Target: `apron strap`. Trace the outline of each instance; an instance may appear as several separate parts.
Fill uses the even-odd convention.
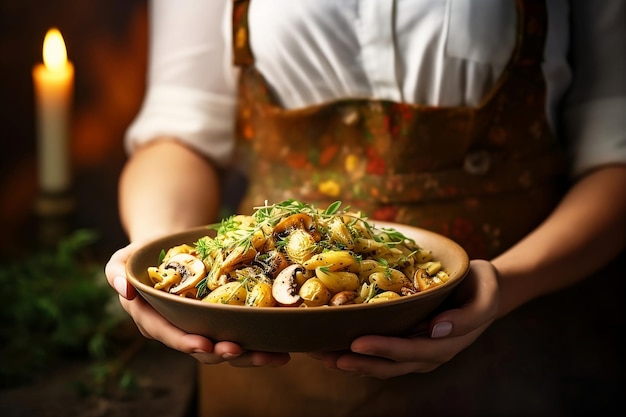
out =
[[[514,61],[518,66],[523,67],[533,66],[539,64],[543,61],[548,21],[546,2],[542,1],[528,0],[523,1],[518,1],[518,10],[522,27],[518,34],[523,33],[524,38],[522,42],[518,41],[519,47],[517,52],[518,54]]]
[[[233,56],[233,61],[236,66],[251,66],[254,62],[254,58],[250,47],[249,38],[248,15],[250,0],[234,0],[233,6],[232,21]]]

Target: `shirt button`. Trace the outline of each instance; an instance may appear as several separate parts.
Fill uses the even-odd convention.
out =
[[[472,175],[482,175],[486,174],[489,170],[491,166],[491,156],[487,151],[483,150],[479,150],[468,153],[465,157],[463,167],[466,172]]]

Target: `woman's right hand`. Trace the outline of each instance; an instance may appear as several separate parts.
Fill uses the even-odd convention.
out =
[[[233,366],[244,367],[272,365],[277,366],[285,364],[289,361],[289,354],[273,354],[261,352],[246,352],[238,344],[225,341],[214,343],[206,337],[187,333],[173,325],[140,296],[126,278],[125,265],[131,254],[140,246],[136,241],[115,252],[105,266],[105,274],[110,285],[118,292],[121,305],[134,321],[142,335],[150,339],[158,340],[173,349],[189,354],[203,364],[217,364],[228,360]]]

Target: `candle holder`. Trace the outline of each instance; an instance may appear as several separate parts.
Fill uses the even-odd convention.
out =
[[[54,247],[58,243],[60,239],[68,235],[72,229],[72,225],[71,221],[75,210],[75,200],[73,194],[67,190],[63,192],[41,192],[37,198],[35,204],[35,212],[37,216],[38,224],[38,229],[37,231],[40,244],[44,247]]]

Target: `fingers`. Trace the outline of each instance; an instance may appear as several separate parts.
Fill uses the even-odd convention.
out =
[[[197,335],[188,334],[170,323],[155,310],[142,298],[138,296],[136,291],[127,281],[125,268],[126,262],[135,249],[136,244],[132,243],[113,254],[105,267],[105,274],[109,283],[120,295],[120,303],[123,308],[133,319],[142,335],[147,338],[158,340],[169,347],[185,353],[204,355],[203,359],[207,362],[217,363],[223,361],[222,357],[213,355],[213,343],[207,338]],[[222,354],[228,353],[232,355],[238,355],[242,353],[238,345],[228,346],[223,350]]]
[[[410,339],[378,336],[366,336],[355,340],[352,345],[352,353],[343,355],[336,358],[335,367],[342,370],[351,372],[364,376],[370,376],[383,379],[403,375],[409,373],[423,373],[430,372],[453,359],[458,354],[474,342],[484,330],[486,325],[474,331],[462,336],[433,339],[427,336],[423,336]],[[323,362],[329,367],[327,358]]]
[[[351,346],[352,353],[344,354],[314,354],[328,367],[384,379],[409,373],[418,373],[429,372],[449,361],[475,341],[495,319],[499,300],[497,272],[488,261],[471,261],[469,274],[456,290],[449,301],[454,307],[437,314],[430,322],[426,333],[410,338],[401,338],[378,336],[364,336],[356,339]]]
[[[120,302],[123,308],[131,315],[140,331],[145,337],[158,340],[169,347],[185,353],[191,354],[196,352],[205,353],[213,352],[213,343],[208,339],[202,336],[188,334],[170,323],[147,303],[143,298],[137,297],[132,300],[127,300],[120,296]]]
[[[325,368],[353,373],[360,376],[367,376],[385,379],[403,375],[410,373],[424,373],[429,372],[435,369],[445,361],[436,361],[432,362],[428,360],[417,361],[414,357],[407,355],[411,360],[404,361],[400,360],[397,361],[383,357],[385,353],[385,347],[396,342],[390,342],[391,338],[385,337],[379,337],[379,342],[370,341],[374,345],[379,345],[380,350],[375,348],[369,351],[375,352],[373,356],[365,354],[359,354],[351,352],[321,352],[307,353],[312,357],[320,361]],[[396,356],[396,353],[391,353],[391,356]]]
[[[435,369],[440,365],[439,363],[419,362],[398,362],[379,357],[373,357],[351,354],[340,356],[336,363],[337,369],[353,373],[362,376],[374,377],[380,379],[387,379],[412,373],[426,373]]]
[[[191,355],[200,362],[206,364],[216,364],[228,361],[233,367],[281,366],[289,362],[291,356],[287,353],[246,352],[237,343],[225,342],[214,343],[209,339],[199,335],[189,334],[173,325],[162,316],[140,296],[126,279],[126,262],[138,245],[136,243],[132,243],[113,254],[105,267],[105,272],[109,285],[117,291],[120,297],[120,303],[124,309],[133,319],[139,330],[144,337],[157,340],[171,348]]]
[[[453,296],[459,307],[446,310],[433,318],[430,322],[430,334],[432,338],[455,337],[469,334],[478,328],[491,323],[496,318],[499,300],[497,273],[496,269],[490,262],[482,260],[472,260],[470,264],[470,271]]]
[[[411,362],[419,364],[419,369],[425,368],[428,371],[433,370],[435,365],[441,364],[450,360],[459,352],[471,343],[463,338],[451,338],[435,340],[428,337],[418,337],[409,339],[405,338],[395,338],[380,336],[365,336],[355,340],[351,346],[352,352],[370,356],[374,356],[387,359],[396,362]]]
[[[189,354],[201,363],[206,364],[217,364],[227,361],[233,366],[240,367],[279,366],[286,364],[290,359],[289,354],[279,354],[260,352],[246,352],[238,344],[230,342],[220,342],[215,344],[207,338],[199,335],[189,334],[174,326],[157,312],[144,300],[140,296],[132,300],[127,300],[120,297],[122,305],[134,319],[140,331],[145,337],[158,340],[173,349]]]
[[[115,252],[105,266],[105,274],[110,286],[116,290],[123,298],[130,299],[134,299],[137,295],[137,293],[133,286],[126,280],[126,262],[134,249],[135,244],[131,244]]]
[[[250,351],[243,354],[235,358],[229,360],[230,365],[237,367],[254,367],[267,366],[278,367],[287,364],[290,360],[290,354],[286,353],[255,352]]]

